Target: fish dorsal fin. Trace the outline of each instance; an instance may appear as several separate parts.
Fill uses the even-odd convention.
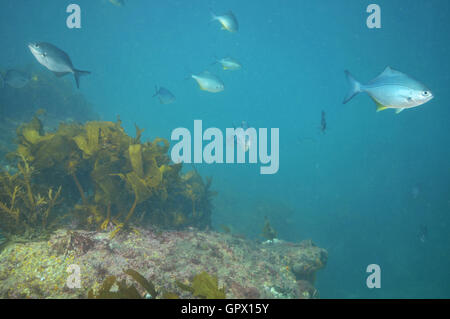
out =
[[[227,12],[226,12],[225,16],[228,16],[234,19],[235,19],[234,13],[230,10]]]
[[[394,69],[389,66],[388,65],[382,73],[381,73],[379,77],[384,76],[389,76],[404,75],[401,72]]]
[[[368,84],[372,84],[377,83],[381,81],[381,82],[385,83],[387,78],[391,78],[390,79],[394,78],[398,78],[404,76],[404,74],[399,71],[396,70],[391,68],[390,66],[387,66],[382,73],[368,83]]]

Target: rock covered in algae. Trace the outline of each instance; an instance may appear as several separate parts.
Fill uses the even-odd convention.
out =
[[[140,232],[132,232],[110,239],[107,232],[59,230],[47,241],[11,244],[0,252],[0,298],[87,298],[89,291],[100,292],[107,278],[114,276],[114,281],[123,283],[123,287],[135,287],[141,296],[145,297],[148,292],[124,271],[132,269],[143,277],[133,276],[142,282],[144,278],[152,283],[152,289],[158,292],[156,298],[220,298],[224,297],[229,298],[317,298],[318,294],[311,277],[299,279],[297,274],[292,271],[292,266],[300,263],[309,268],[309,274],[314,273],[325,265],[327,256],[326,251],[309,243],[305,244],[283,242],[267,245],[221,233],[191,229],[180,231],[168,231],[138,229]],[[80,266],[81,288],[70,289],[66,284],[69,274],[67,268],[74,264]],[[182,289],[183,285],[192,289]],[[109,287],[114,291],[117,287]]]

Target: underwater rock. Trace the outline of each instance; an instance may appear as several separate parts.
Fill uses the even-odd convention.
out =
[[[133,296],[151,298],[195,298],[210,297],[243,298],[316,298],[318,294],[311,281],[297,279],[289,266],[300,261],[306,266],[316,271],[324,267],[327,254],[324,249],[314,246],[303,247],[298,244],[286,242],[275,245],[263,245],[254,241],[242,239],[237,240],[233,236],[221,233],[200,231],[195,229],[164,231],[157,229],[148,229],[136,228],[137,232],[125,233],[112,239],[103,231],[90,231],[58,230],[47,240],[10,244],[0,252],[0,278],[8,278],[0,281],[0,298],[87,298],[90,290],[92,297],[99,296],[109,282],[114,282],[110,287],[112,293],[116,282],[121,284],[122,288],[133,289]],[[80,265],[81,289],[71,289],[66,286],[69,274],[66,269],[71,265]],[[323,259],[320,264],[314,263],[315,257]],[[200,243],[208,243],[203,249],[198,249]],[[217,250],[221,254],[221,258],[216,257]],[[118,298],[120,294],[107,294]],[[149,296],[149,290],[157,291]],[[108,247],[114,242],[114,249]]]

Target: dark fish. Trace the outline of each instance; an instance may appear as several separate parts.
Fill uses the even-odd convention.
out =
[[[30,43],[28,46],[31,52],[35,57],[39,63],[43,65],[55,74],[56,76],[61,77],[69,73],[73,73],[76,81],[77,88],[79,88],[79,77],[82,75],[87,75],[92,72],[87,71],[83,71],[75,69],[68,54],[63,51],[55,46],[49,43],[40,42],[42,43]]]
[[[321,126],[320,128],[322,133],[325,133],[326,129],[327,129],[326,114],[322,109],[321,116]]]
[[[155,95],[154,93],[153,97],[158,97],[160,101],[161,104],[170,104],[174,102],[175,102],[176,98],[171,92],[163,87],[159,87],[155,86]]]
[[[15,70],[8,70],[5,76],[4,81],[5,83],[14,88],[18,89],[22,88],[26,86],[30,80],[29,77],[19,71]]]

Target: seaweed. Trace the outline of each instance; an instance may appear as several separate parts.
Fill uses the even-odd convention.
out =
[[[142,299],[141,295],[138,291],[134,285],[127,286],[125,280],[120,281],[119,282],[115,276],[108,276],[104,281],[101,286],[97,294],[94,294],[94,292],[91,288],[88,293],[88,298],[91,299]],[[117,291],[111,291],[111,288],[115,285],[117,285]]]
[[[137,288],[133,285],[128,286],[124,280],[120,281],[114,276],[107,276],[96,295],[91,288],[88,293],[88,299],[156,299],[157,295],[161,295],[163,299],[177,299],[180,297],[174,293],[168,292],[158,293],[155,288],[152,282],[148,280],[138,272],[132,269],[128,269],[123,272],[128,275],[136,281],[147,294],[143,297]],[[115,291],[111,291],[114,285],[118,286]]]
[[[262,230],[262,236],[267,239],[271,241],[277,237],[277,233],[273,228],[270,223],[267,217],[265,217],[265,221],[264,226]]]
[[[2,235],[10,241],[17,241],[32,240],[38,238],[46,238],[55,227],[57,219],[53,213],[55,209],[60,203],[61,186],[58,187],[56,191],[52,188],[39,187],[39,185],[33,185],[31,181],[32,177],[35,172],[33,167],[29,165],[28,161],[22,156],[17,164],[18,172],[14,174],[7,172],[0,172],[0,226]]]
[[[180,228],[191,226],[205,228],[211,225],[212,198],[215,194],[211,189],[211,177],[204,181],[195,169],[184,174],[181,173],[182,165],[172,163],[168,155],[169,141],[158,137],[152,141],[142,142],[142,130],[136,124],[136,134],[134,138],[126,134],[119,119],[115,122],[105,122],[93,121],[82,124],[60,124],[55,132],[45,132],[39,118],[35,116],[29,123],[22,124],[17,130],[17,150],[8,156],[13,160],[20,158],[17,164],[21,177],[21,182],[16,192],[22,196],[29,207],[33,208],[40,201],[49,205],[49,214],[56,203],[55,196],[63,199],[62,204],[71,211],[71,217],[77,217],[81,228],[109,230],[111,239],[121,231],[133,229],[131,224],[136,221],[147,223],[165,228]],[[21,218],[15,210],[14,199],[9,196],[8,200],[3,201],[2,211],[12,217]],[[33,188],[50,190],[45,200],[37,195]],[[140,215],[141,219],[134,216],[136,211],[152,213]],[[14,196],[14,186],[10,192]]]
[[[154,298],[157,296],[157,293],[153,284],[146,279],[140,274],[137,271],[130,269],[126,270],[125,273],[129,275],[137,282]]]
[[[176,281],[176,283],[180,289],[191,293],[195,296],[204,299],[226,299],[225,287],[219,288],[218,282],[218,278],[210,275],[204,271],[202,273],[198,274],[194,277],[190,286],[186,285],[179,281]]]

